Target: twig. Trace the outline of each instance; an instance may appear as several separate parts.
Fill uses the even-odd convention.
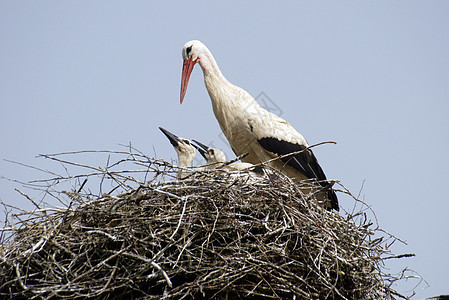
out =
[[[138,259],[150,264],[162,273],[163,276],[166,281],[168,286],[172,289],[173,285],[169,277],[165,271],[161,268],[159,264],[158,264],[153,260],[147,258],[133,253],[125,252],[124,255]]]
[[[182,211],[180,216],[179,221],[176,228],[172,234],[169,239],[173,239],[173,238],[176,234],[180,227],[185,211],[187,205],[187,201],[188,199],[186,196],[184,199],[184,203]]]

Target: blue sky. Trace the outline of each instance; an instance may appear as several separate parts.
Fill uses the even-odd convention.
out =
[[[277,3],[266,1],[189,2],[169,3],[142,1],[38,1],[30,2],[2,1],[0,5],[0,138],[0,175],[25,181],[40,178],[41,174],[5,161],[12,160],[49,169],[56,167],[50,161],[34,157],[38,154],[90,149],[121,150],[119,144],[130,143],[149,155],[171,160],[177,158],[174,150],[159,130],[161,126],[181,136],[215,144],[233,158],[230,148],[220,139],[220,129],[214,117],[199,66],[193,70],[184,104],[178,104],[182,63],[181,50],[186,41],[198,39],[207,45],[214,55],[224,75],[232,82],[256,96],[263,92],[279,108],[280,114],[305,136],[310,144],[332,140],[338,144],[319,146],[314,151],[328,177],[339,180],[357,195],[362,186],[361,196],[375,211],[381,227],[408,242],[407,246],[395,244],[394,252],[412,252],[418,256],[391,264],[392,269],[408,266],[424,277],[431,287],[419,286],[415,299],[449,292],[447,277],[449,266],[448,184],[449,172],[449,1],[296,1]],[[2,201],[20,206],[28,205],[14,189],[18,185],[6,180],[0,180],[0,197]],[[341,205],[348,210],[353,206],[350,199],[340,196]],[[105,159],[91,162],[101,167]]]

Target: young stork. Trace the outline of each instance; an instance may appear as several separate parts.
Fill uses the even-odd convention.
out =
[[[158,127],[167,137],[177,153],[178,157],[178,168],[177,179],[183,179],[190,174],[190,171],[186,168],[190,167],[195,157],[196,153],[195,147],[190,140],[178,137],[165,129],[161,127]]]
[[[198,145],[193,144],[195,145],[194,146],[200,153],[206,161],[207,165],[206,164],[206,169],[210,169],[219,168],[223,166],[223,165],[227,160],[225,155],[223,151],[219,150],[221,149],[207,147],[206,145],[199,142],[193,139],[192,141]]]
[[[209,147],[202,143],[195,140],[191,140],[198,145],[198,147],[194,145],[206,161],[208,170],[209,169],[217,168],[221,168],[227,160],[224,152],[219,149]],[[258,166],[254,166],[253,164],[245,162],[235,162],[222,167],[225,169],[233,171],[239,171],[248,170],[255,174],[260,175],[264,174],[262,167]]]
[[[313,192],[323,188],[327,190],[316,197],[327,208],[339,210],[338,199],[311,149],[308,149],[308,145],[303,136],[286,121],[262,108],[251,95],[241,88],[230,83],[222,74],[212,54],[204,44],[197,40],[186,42],[182,51],[183,63],[180,98],[182,104],[187,88],[190,76],[195,64],[199,63],[203,71],[205,84],[211,100],[214,113],[224,134],[229,142],[234,152],[237,156],[245,153],[249,153],[242,161],[254,164],[268,161],[271,166],[280,170],[297,182],[308,179],[314,187]],[[296,154],[287,156],[284,155],[300,151]],[[278,160],[274,158],[284,156]]]
[[[265,179],[273,179],[277,178],[273,173],[265,169],[261,166],[256,166],[250,163],[244,162],[238,162],[228,163],[224,152],[219,149],[209,147],[195,140],[191,140],[199,146],[194,145],[196,148],[205,159],[207,164],[204,169],[208,170],[215,169],[220,169],[231,172],[231,177],[242,179],[246,181],[251,183],[259,182]]]

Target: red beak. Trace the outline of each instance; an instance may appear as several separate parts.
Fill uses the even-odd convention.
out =
[[[190,76],[194,66],[196,63],[198,59],[194,60],[193,62],[191,58],[187,59],[185,59],[183,63],[182,76],[181,83],[180,102],[182,104],[187,88]]]

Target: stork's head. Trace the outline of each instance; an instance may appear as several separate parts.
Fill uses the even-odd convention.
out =
[[[209,158],[210,162],[226,162],[226,157],[223,151],[220,150],[216,148],[209,148],[207,151],[207,155]]]
[[[198,62],[210,52],[204,44],[197,40],[188,41],[184,46],[182,51],[183,63],[181,86],[180,100],[181,104],[182,104],[187,88],[190,76],[193,69],[194,65]]]
[[[220,150],[215,148],[210,148],[203,144],[195,140],[193,140],[195,143],[199,145],[199,147],[196,147],[200,153],[205,159],[207,163],[211,163],[226,162],[226,157],[223,151]]]
[[[158,128],[164,133],[171,143],[176,151],[178,156],[178,162],[180,167],[189,167],[192,163],[196,154],[195,148],[190,140],[178,137],[172,133],[161,127]]]

